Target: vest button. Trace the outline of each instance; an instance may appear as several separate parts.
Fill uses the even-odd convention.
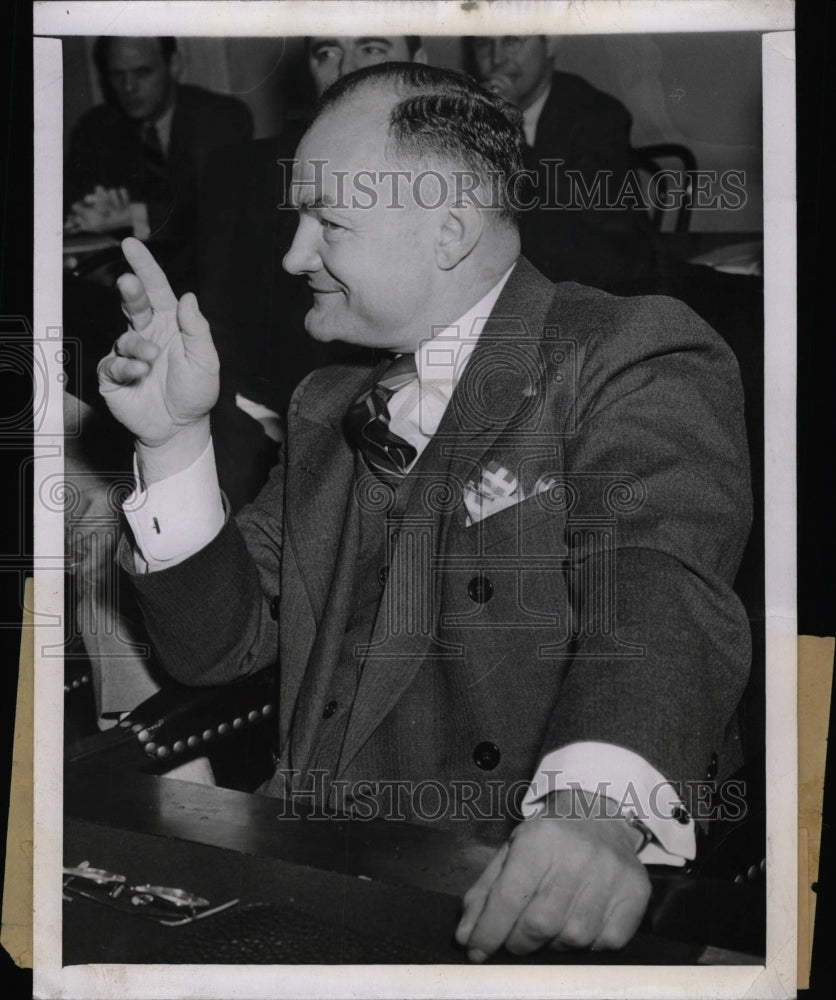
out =
[[[477,745],[473,752],[473,758],[477,766],[483,770],[491,770],[495,769],[499,762],[501,757],[500,749],[492,742],[486,741]]]
[[[270,614],[273,620],[278,621],[279,615],[279,599],[278,595],[273,597],[270,603]]]
[[[491,580],[484,576],[480,575],[473,578],[468,584],[467,591],[470,598],[477,604],[483,604],[490,600],[494,592],[494,586]]]
[[[378,581],[381,586],[385,586],[389,573],[389,566],[384,564],[378,571],[377,578],[378,576]]]
[[[325,706],[322,715],[323,719],[327,719],[331,717],[335,714],[337,707],[337,700],[330,700]]]

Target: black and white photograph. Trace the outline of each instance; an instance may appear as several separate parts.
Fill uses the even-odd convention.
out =
[[[36,987],[38,997],[511,996],[794,996],[797,893],[794,494],[774,454],[795,462],[794,13],[792,3],[507,3],[41,3],[35,5],[35,347],[44,369],[43,443],[34,489],[38,565],[35,669]]]

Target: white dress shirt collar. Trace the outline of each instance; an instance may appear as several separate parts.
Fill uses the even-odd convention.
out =
[[[152,124],[156,131],[164,154],[168,156],[169,145],[170,146],[172,126],[175,108],[175,104],[173,102]]]
[[[550,93],[551,87],[551,80],[546,90],[527,108],[522,112],[523,118],[523,129],[526,141],[529,146],[534,146],[537,126],[541,113]]]
[[[505,284],[515,265],[512,265],[486,295],[454,323],[422,342],[415,355],[418,379],[395,393],[389,401],[390,429],[415,447],[419,455],[437,429],[458,382]]]

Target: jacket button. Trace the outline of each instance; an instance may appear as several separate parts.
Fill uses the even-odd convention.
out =
[[[279,596],[274,596],[270,603],[270,614],[273,620],[278,621],[279,615]]]
[[[337,700],[330,700],[325,706],[322,715],[323,719],[327,719],[331,717],[335,714],[337,707]]]
[[[687,811],[683,807],[679,806],[672,811],[671,817],[681,824],[684,825],[690,821],[690,817]]]
[[[501,754],[499,748],[492,742],[486,741],[477,745],[473,752],[473,758],[477,766],[483,770],[494,770],[500,761]]]
[[[483,604],[490,600],[493,595],[494,589],[493,583],[489,578],[480,575],[475,577],[469,582],[467,590],[469,596],[476,604]]]
[[[718,755],[713,751],[710,756],[710,760],[706,774],[706,779],[709,780],[715,778],[718,772]]]
[[[378,571],[378,581],[381,586],[385,586],[389,573],[389,569],[388,565],[383,565]]]

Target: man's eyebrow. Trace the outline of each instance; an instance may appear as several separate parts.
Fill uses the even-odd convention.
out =
[[[365,36],[367,37],[361,37],[355,40],[354,45],[359,46],[366,44],[373,43],[384,45],[393,48],[393,42],[388,37]]]
[[[312,52],[324,47],[333,46],[339,47],[340,44],[337,38],[321,38],[311,44],[310,48]]]
[[[329,195],[325,194],[312,198],[307,198],[304,194],[299,199],[292,197],[293,204],[301,211],[310,211],[325,208],[331,208],[336,207],[337,203],[335,199]]]

